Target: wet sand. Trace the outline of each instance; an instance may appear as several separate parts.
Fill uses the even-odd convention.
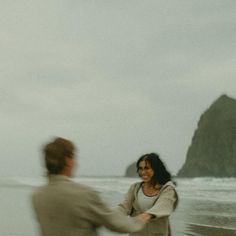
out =
[[[187,231],[190,231],[186,233],[186,235],[193,236],[236,236],[236,230],[230,229],[220,228],[216,227],[193,224],[189,224],[187,227]]]

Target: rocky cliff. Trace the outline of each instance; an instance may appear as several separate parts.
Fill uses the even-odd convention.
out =
[[[198,126],[193,136],[191,144],[187,152],[186,161],[178,173],[178,177],[202,177],[206,176],[219,177],[236,177],[236,100],[225,95],[221,95],[202,115],[198,123]]]

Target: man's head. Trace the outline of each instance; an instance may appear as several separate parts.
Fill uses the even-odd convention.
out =
[[[51,142],[46,145],[43,150],[44,154],[45,162],[46,167],[48,171],[48,174],[60,174],[70,176],[74,165],[74,154],[75,148],[72,142],[63,138],[57,137],[59,138],[56,138]]]

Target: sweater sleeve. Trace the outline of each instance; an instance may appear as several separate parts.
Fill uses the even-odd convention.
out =
[[[174,188],[170,186],[168,186],[161,192],[159,197],[153,207],[152,207],[148,210],[146,212],[153,215],[157,218],[165,217],[166,216],[170,216],[173,211],[174,211],[177,201],[177,194]]]
[[[132,211],[132,204],[134,200],[134,194],[135,184],[132,184],[129,189],[127,193],[125,194],[124,201],[118,205],[115,209],[120,211],[127,215],[130,215]]]
[[[86,209],[87,207],[86,213],[83,218],[92,223],[95,227],[100,226],[104,226],[109,229],[116,232],[124,233],[128,233],[135,232],[140,230],[145,226],[135,217],[130,217],[126,215],[125,215],[120,211],[113,210],[108,207],[104,204],[99,196],[96,192],[92,192],[88,198],[87,200]]]

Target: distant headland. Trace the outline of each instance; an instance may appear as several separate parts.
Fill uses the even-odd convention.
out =
[[[213,103],[200,117],[197,128],[194,133],[191,144],[188,149],[185,163],[184,164],[177,174],[178,177],[236,177],[236,100],[226,95],[222,95],[215,101]],[[127,167],[125,176],[130,177],[137,177],[137,175],[135,163],[133,163]]]
[[[194,133],[190,147],[188,148],[186,160],[184,164],[176,176],[183,177],[236,177],[236,100],[225,95],[222,95],[202,114],[198,123],[198,126]]]
[[[127,168],[125,174],[126,177],[138,177],[136,165],[135,161],[134,163],[130,164]]]

